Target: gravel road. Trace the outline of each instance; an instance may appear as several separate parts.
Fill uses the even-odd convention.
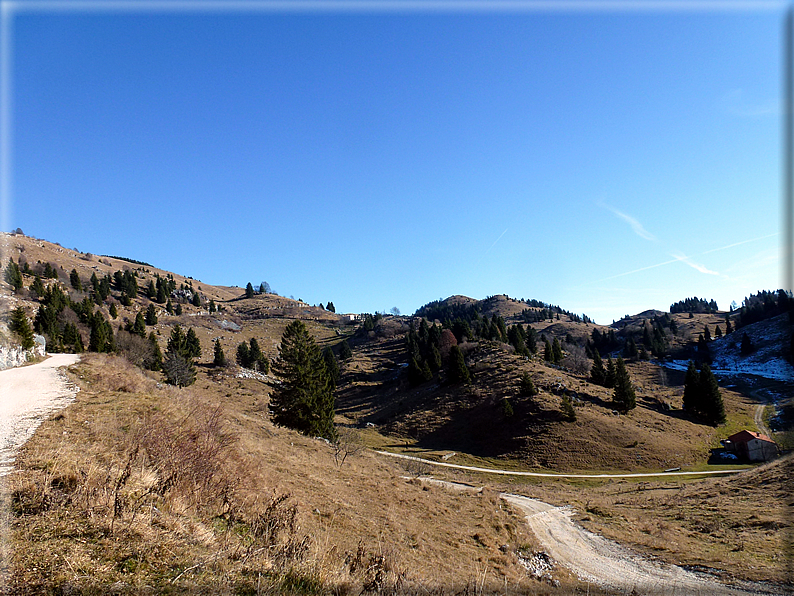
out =
[[[69,384],[59,368],[74,364],[79,360],[79,356],[70,354],[57,354],[38,364],[0,371],[0,477],[5,476],[12,469],[14,459],[18,450],[32,435],[41,422],[50,414],[68,405],[75,396],[77,389]]]
[[[574,511],[569,507],[556,507],[535,499],[504,493],[501,497],[525,513],[527,522],[545,550],[556,563],[569,569],[582,580],[622,593],[637,593],[658,596],[691,595],[744,595],[765,593],[752,590],[748,591],[727,586],[704,574],[695,573],[673,565],[663,564],[647,559],[616,543],[586,530],[570,519]]]

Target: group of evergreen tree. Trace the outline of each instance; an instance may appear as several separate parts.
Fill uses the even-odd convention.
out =
[[[694,361],[690,361],[686,375],[683,402],[683,409],[692,416],[708,424],[716,426],[725,422],[724,404],[722,399],[717,381],[707,363],[701,364],[699,371]]]
[[[23,307],[20,306],[12,310],[9,325],[10,331],[15,334],[19,340],[21,345],[24,350],[31,350],[34,346],[34,342],[33,331],[30,326],[26,313]]]
[[[414,386],[433,379],[434,373],[441,369],[442,363],[440,348],[442,330],[437,324],[429,325],[423,317],[419,324],[417,329],[413,322],[406,336],[406,348],[408,356],[408,379]]]
[[[549,342],[547,338],[543,334],[542,339],[544,343],[544,361],[554,364],[560,364],[563,359],[563,353],[561,345],[557,337],[555,337],[552,342]]]
[[[718,311],[717,303],[712,299],[708,301],[704,299],[694,297],[688,298],[675,303],[670,306],[670,313],[713,313]]]
[[[238,345],[236,353],[236,361],[241,367],[259,371],[266,374],[270,371],[270,363],[268,359],[263,353],[256,338],[250,338],[249,343],[242,342]]]
[[[736,318],[736,323],[735,327],[738,328],[773,317],[788,312],[794,316],[794,297],[788,292],[780,289],[776,291],[760,291],[756,294],[745,298]]]

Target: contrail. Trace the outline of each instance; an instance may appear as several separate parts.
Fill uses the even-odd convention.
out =
[[[650,269],[677,262],[686,262],[686,258],[676,258],[671,260],[640,268],[630,271],[618,274],[595,281],[590,283],[598,283],[625,276]],[[742,241],[725,246],[713,249],[700,253],[696,256],[699,256],[727,249],[733,247],[771,237],[778,236],[779,232],[756,238]],[[716,272],[706,271],[702,271],[714,274]]]
[[[477,262],[475,266],[479,264],[492,248],[495,246],[508,230],[508,228],[506,228],[502,233],[496,240],[485,252]]]

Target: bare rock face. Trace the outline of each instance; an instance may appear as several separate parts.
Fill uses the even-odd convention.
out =
[[[21,366],[27,363],[31,359],[39,356],[42,357],[46,355],[46,341],[44,337],[40,335],[34,335],[34,347],[30,350],[24,350],[20,345],[0,345],[0,370]]]

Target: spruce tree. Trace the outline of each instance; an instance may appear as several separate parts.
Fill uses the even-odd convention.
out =
[[[70,283],[73,288],[78,291],[82,291],[83,289],[81,281],[76,269],[72,269],[70,273]]]
[[[213,363],[215,367],[222,367],[226,366],[226,358],[220,342],[220,338],[216,338],[214,345],[214,356]]]
[[[700,397],[700,386],[699,373],[696,367],[695,362],[690,360],[685,378],[683,401],[682,407],[684,411],[693,416],[699,417],[702,412],[702,405]]]
[[[9,259],[9,263],[5,270],[4,275],[5,281],[11,285],[14,292],[16,293],[20,292],[23,287],[23,278],[20,270],[17,264],[13,260]]]
[[[327,310],[334,313],[336,312],[335,307],[333,303],[329,301],[326,306],[326,310]]]
[[[319,436],[333,441],[337,436],[333,425],[334,411],[334,400],[331,382],[322,355],[313,338],[302,321],[296,320],[289,324],[282,335],[278,358],[273,362],[272,369],[281,381],[271,395],[269,409],[274,423],[294,429],[309,436]]]
[[[606,372],[599,352],[597,348],[594,348],[593,353],[593,364],[591,368],[590,377],[592,382],[598,385],[604,385],[606,380]]]
[[[146,336],[145,325],[145,318],[142,312],[138,312],[135,319],[134,323],[129,331],[134,334],[138,335],[143,338],[147,337]]]
[[[115,303],[110,304],[109,313],[111,317],[111,318],[115,320],[118,316],[118,312]]]
[[[33,332],[29,323],[27,316],[23,307],[19,306],[11,312],[9,328],[12,332],[16,334],[20,341],[21,346],[25,350],[29,350],[33,348],[35,344],[33,336]]]
[[[148,286],[147,285],[146,295],[149,300],[153,300],[156,298],[157,294],[156,288],[153,280],[150,280]]]
[[[532,378],[528,372],[524,372],[520,378],[519,387],[519,392],[521,396],[527,397],[531,397],[537,394],[537,390],[534,385]]]
[[[246,342],[242,342],[242,343],[238,345],[236,353],[236,361],[238,365],[244,368],[251,368],[251,363],[248,344]]]
[[[154,304],[150,303],[147,308],[145,318],[145,322],[147,326],[152,326],[158,324],[158,318],[156,313],[156,309]]]
[[[576,413],[573,405],[571,399],[567,393],[563,394],[561,398],[560,409],[563,416],[567,421],[572,422],[576,421]]]
[[[167,301],[166,306],[166,310],[169,315],[173,315],[174,311],[172,303],[170,299],[170,297]]]
[[[323,356],[327,371],[328,372],[333,389],[337,387],[340,374],[339,366],[335,355],[330,347],[326,347],[323,351]]]
[[[349,360],[352,356],[352,351],[347,341],[348,340],[343,340],[340,345],[340,358],[343,362]]]
[[[155,299],[158,303],[162,304],[169,300],[165,286],[165,284],[158,277],[158,283],[156,295]]]
[[[175,312],[176,316],[181,316],[183,313],[183,309],[181,303],[177,303],[176,307],[175,308]]]
[[[191,358],[197,358],[201,357],[201,347],[200,342],[193,328],[192,327],[188,329],[185,339],[187,350],[187,356]]]
[[[448,369],[447,370],[447,378],[450,384],[461,383],[469,383],[470,379],[470,374],[465,362],[465,360],[462,352],[458,346],[454,345],[450,349]]]
[[[252,284],[249,282],[246,287],[245,293],[245,297],[248,298],[253,298],[254,296],[254,290]]]
[[[194,292],[192,298],[192,302],[191,300],[192,305],[196,307],[200,307],[201,305],[201,300],[200,296],[198,292]]]
[[[544,355],[544,361],[554,363],[554,356],[552,346],[546,338],[545,342]]]
[[[613,399],[618,408],[621,412],[625,413],[632,409],[636,406],[636,401],[635,392],[629,374],[621,357],[618,357],[616,365]]]
[[[167,347],[166,353],[162,368],[168,382],[179,387],[184,387],[190,385],[195,382],[196,374],[195,367],[191,356],[192,352],[192,348],[188,345],[187,335],[183,333],[180,325],[175,325],[171,332]]]
[[[150,332],[148,338],[150,346],[150,354],[144,361],[144,367],[149,370],[158,371],[162,369],[163,361],[163,356],[156,336],[154,332]]]
[[[715,331],[715,338],[720,338],[724,335],[723,334],[719,325],[717,325]]]
[[[754,347],[749,337],[745,331],[742,337],[740,351],[742,356],[746,356],[750,354],[754,351]]]
[[[39,275],[36,275],[33,282],[29,288],[36,294],[37,298],[42,298],[45,293],[45,289],[42,281]]]
[[[724,423],[726,419],[723,400],[719,388],[717,381],[708,364],[704,364],[701,369],[700,373],[699,384],[700,400],[702,404],[702,418],[709,424],[715,426]]]
[[[616,374],[615,365],[610,355],[608,358],[606,371],[604,383],[604,387],[609,388],[615,387],[616,379]]]
[[[215,313],[217,309],[216,310],[216,305],[214,299],[211,299],[209,303],[209,312],[211,313]]]
[[[552,352],[553,360],[554,364],[558,364],[562,361],[563,357],[562,348],[561,350],[561,345],[556,336],[553,341],[552,348]]]

